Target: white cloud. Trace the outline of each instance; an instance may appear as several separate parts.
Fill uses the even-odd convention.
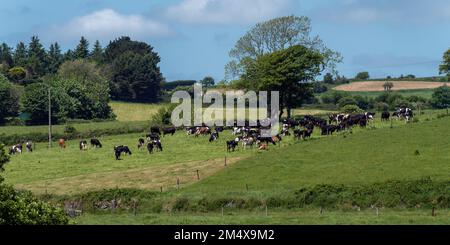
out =
[[[127,15],[121,14],[111,9],[104,9],[84,16],[74,18],[66,24],[55,26],[51,29],[51,33],[58,35],[56,38],[60,38],[61,36],[67,39],[78,38],[84,36],[90,39],[98,39],[103,40],[112,39],[120,36],[125,35],[137,38],[148,37],[163,37],[171,34],[170,29],[165,25],[153,20],[147,18],[141,15]]]
[[[220,24],[253,23],[280,15],[283,11],[288,10],[292,0],[184,0],[179,3],[168,7],[164,15],[170,19],[173,19],[185,23],[196,24]]]

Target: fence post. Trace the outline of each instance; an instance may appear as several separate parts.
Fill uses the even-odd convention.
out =
[[[133,200],[133,208],[134,214],[136,217],[137,213],[137,201],[135,200]]]
[[[268,208],[266,203],[265,210],[265,214],[267,218],[268,215]]]
[[[246,190],[248,191],[249,190],[248,185],[247,183],[246,185]]]
[[[177,178],[177,189],[179,189],[180,183],[179,178]]]
[[[200,180],[199,174],[199,170],[196,170],[197,178],[197,180]]]
[[[163,190],[163,187],[161,185],[160,187],[160,191],[162,194]]]
[[[221,212],[222,216],[224,216],[224,207],[222,205]]]
[[[224,166],[226,167],[227,165],[227,157],[225,156]]]

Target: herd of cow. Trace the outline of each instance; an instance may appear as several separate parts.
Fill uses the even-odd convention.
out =
[[[282,141],[282,136],[290,136],[292,130],[294,139],[298,140],[310,138],[315,128],[321,129],[321,135],[331,135],[334,133],[350,129],[355,126],[366,127],[369,121],[374,120],[376,114],[371,112],[367,112],[363,114],[333,114],[329,116],[328,120],[318,117],[308,115],[299,120],[291,119],[284,119],[281,133],[274,136],[266,135],[262,132],[271,128],[262,126],[259,121],[253,124],[257,126],[250,126],[249,122],[245,122],[247,126],[223,127],[215,127],[214,130],[205,125],[193,127],[185,127],[186,135],[192,135],[196,137],[203,136],[209,136],[209,143],[217,141],[221,133],[226,130],[231,130],[234,139],[226,141],[226,148],[227,152],[234,152],[241,143],[243,149],[252,148],[256,145],[259,150],[267,150],[270,144],[276,145]],[[160,128],[158,127],[151,127],[150,131],[145,138],[138,138],[137,150],[142,150],[145,146],[150,155],[155,151],[163,152],[163,147],[161,141],[161,136],[176,134],[177,128],[173,127]],[[402,119],[409,121],[413,116],[413,112],[410,108],[402,107],[394,112],[392,115],[388,112],[384,112],[380,115],[382,121],[390,120],[391,116],[398,119]],[[132,153],[129,147],[125,145],[118,145],[113,147],[116,160],[120,160],[121,154],[126,154],[131,155]],[[9,155],[22,154],[23,150],[22,144],[16,144],[9,149]],[[93,148],[103,148],[101,143],[98,139],[94,138],[89,141]],[[79,148],[82,152],[88,149],[88,144],[86,140],[79,141]],[[30,140],[25,143],[27,153],[33,151],[33,145]],[[60,148],[64,149],[66,145],[65,139],[60,139],[59,144]]]

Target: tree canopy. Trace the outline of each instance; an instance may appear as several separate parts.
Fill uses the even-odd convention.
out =
[[[308,99],[313,96],[312,85],[311,81],[324,69],[325,63],[325,58],[321,53],[300,45],[295,45],[283,50],[260,56],[253,62],[246,63],[245,72],[236,84],[238,87],[256,91],[280,91],[280,107],[287,109],[290,118],[291,109],[296,106],[300,106]]]
[[[443,61],[439,68],[440,74],[447,74],[447,75],[450,79],[450,49],[449,49],[444,53],[443,57]]]
[[[17,91],[7,79],[7,78],[0,74],[0,124],[4,123],[7,117],[14,117],[18,115],[20,107],[19,104],[19,96]]]
[[[432,96],[431,103],[434,108],[442,109],[450,107],[450,87],[448,86],[444,86],[437,88],[434,92]]]
[[[238,40],[234,47],[230,52],[230,56],[233,60],[228,63],[225,68],[226,76],[229,80],[233,80],[245,72],[245,63],[249,59],[254,60],[263,55],[288,48],[295,45],[300,45],[322,54],[325,67],[335,73],[336,63],[342,62],[342,58],[340,54],[327,48],[321,39],[317,36],[311,37],[311,22],[309,18],[304,16],[286,16],[259,23],[252,28],[242,37]]]

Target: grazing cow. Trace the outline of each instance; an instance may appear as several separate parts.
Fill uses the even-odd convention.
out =
[[[102,148],[102,146],[101,142],[97,139],[91,139],[91,140],[90,142],[92,147],[97,148]]]
[[[156,134],[161,135],[161,132],[159,127],[153,126],[155,127],[151,127],[150,131],[152,134]]]
[[[140,149],[144,146],[145,142],[145,140],[141,138],[138,140],[138,147],[137,145],[138,149]]]
[[[402,107],[395,112],[394,112],[392,116],[396,116],[398,119],[402,119],[403,118],[407,121],[409,121],[414,115],[412,109],[406,107]]]
[[[85,140],[81,140],[79,144],[79,146],[80,150],[87,150],[87,141]]]
[[[384,121],[389,121],[390,117],[390,113],[387,111],[383,111],[385,112],[382,112],[381,116],[381,120]]]
[[[154,146],[153,142],[151,142],[147,144],[147,149],[150,155],[151,154],[153,153]]]
[[[244,138],[242,141],[242,145],[245,150],[248,147],[253,148],[253,147],[255,140],[253,137],[246,137],[248,138]]]
[[[232,133],[232,135],[242,134],[243,132],[243,127],[234,127]]]
[[[210,142],[216,141],[219,137],[219,133],[217,132],[213,132],[215,133],[212,133],[209,139],[209,143]]]
[[[224,131],[224,127],[222,127],[216,126],[215,128],[215,132],[220,133]]]
[[[275,135],[277,136],[272,136],[272,140],[275,144],[281,142],[282,140],[281,136],[279,135]]]
[[[371,112],[367,112],[364,114],[367,120],[373,120],[376,114],[376,113]]]
[[[32,142],[31,141],[27,141],[26,144],[26,148],[27,152],[32,152],[33,150],[32,146]]]
[[[175,135],[176,129],[175,127],[169,127],[167,128],[163,128],[163,136],[165,136],[167,134],[171,134],[173,137],[174,133]]]
[[[196,133],[197,129],[197,127],[186,127],[186,134],[189,135],[194,135]]]
[[[262,151],[263,150],[268,150],[268,144],[267,143],[263,143],[261,142],[257,145],[259,146],[258,150]]]
[[[268,144],[269,143],[273,143],[271,144],[276,145],[276,142],[275,142],[273,137],[263,137],[259,136],[258,138],[257,136],[257,141],[259,145],[262,142],[264,142]]]
[[[162,152],[163,150],[163,148],[160,140],[157,140],[153,142],[153,143],[158,150]]]
[[[119,146],[115,146],[114,149],[116,160],[121,160],[120,157],[122,153],[123,153],[127,154],[132,155],[131,151],[130,150],[128,147],[128,146],[121,145]]]
[[[62,149],[66,148],[65,139],[61,138],[61,140],[60,138],[58,143],[61,149],[62,147]]]
[[[201,127],[197,128],[197,129],[195,133],[195,136],[198,137],[200,135],[210,135],[211,133],[211,129],[208,127]]]
[[[226,142],[227,146],[227,151],[229,152],[233,151],[234,152],[236,147],[238,144],[239,143],[234,140],[230,140],[232,141],[228,141]]]
[[[22,152],[22,148],[23,150],[22,144],[18,144],[14,145],[10,148],[9,153],[11,155],[15,155],[16,153],[21,154]]]
[[[156,133],[149,133],[151,134],[147,134],[146,137],[148,142],[158,140],[160,140],[160,135]]]

